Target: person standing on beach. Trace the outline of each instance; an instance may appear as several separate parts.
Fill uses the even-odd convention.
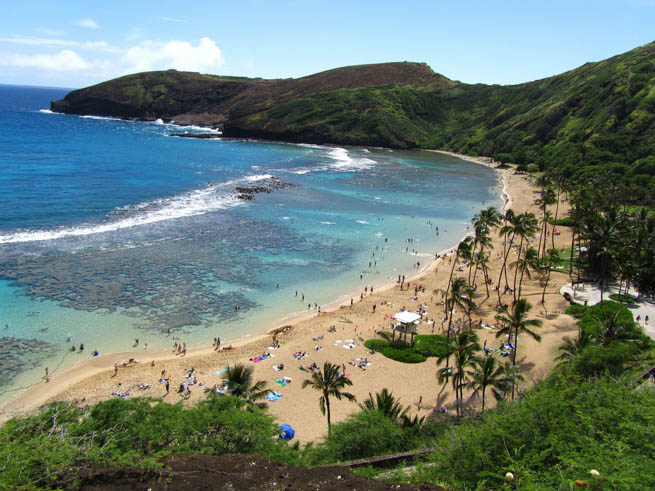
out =
[[[167,395],[169,394],[170,386],[170,378],[167,377],[165,380],[165,384],[166,394]]]
[[[116,377],[118,373],[119,368],[118,363],[115,363],[114,366],[114,375],[112,376]]]

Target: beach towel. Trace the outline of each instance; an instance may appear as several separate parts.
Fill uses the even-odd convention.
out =
[[[273,392],[269,394],[264,398],[268,401],[273,402],[279,400],[282,396],[283,395],[276,392]]]

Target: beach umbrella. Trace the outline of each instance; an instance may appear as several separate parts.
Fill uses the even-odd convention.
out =
[[[286,424],[282,424],[279,429],[280,431],[279,435],[279,439],[286,440],[290,440],[294,439],[295,431],[290,425]]]

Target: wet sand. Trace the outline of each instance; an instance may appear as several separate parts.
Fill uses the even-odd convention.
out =
[[[406,405],[410,405],[412,414],[428,415],[438,405],[452,405],[455,395],[449,386],[436,401],[441,388],[436,380],[437,366],[433,357],[421,364],[403,364],[368,352],[362,341],[375,337],[375,331],[389,327],[391,316],[405,307],[412,312],[421,304],[427,305],[427,321],[420,324],[419,334],[440,333],[444,310],[435,304],[443,299],[433,291],[446,288],[454,254],[441,258],[407,276],[405,285],[410,284],[409,290],[394,283],[368,291],[360,301],[360,292],[353,292],[353,307],[348,299],[324,306],[321,313],[307,312],[284,319],[282,323],[293,327],[276,335],[281,347],[271,350],[273,332],[233,343],[231,350],[216,351],[213,346],[188,350],[184,357],[168,351],[152,351],[141,349],[93,358],[64,373],[52,372],[50,382],[42,381],[2,408],[2,419],[30,411],[49,401],[68,400],[84,405],[112,398],[112,392],[123,393],[129,391],[130,397],[141,396],[163,397],[170,402],[178,402],[182,397],[174,391],[186,379],[186,370],[195,368],[198,380],[203,386],[193,385],[187,405],[205,398],[204,389],[221,383],[221,369],[238,362],[254,366],[256,380],[265,380],[270,388],[283,395],[278,401],[269,404],[269,411],[279,423],[290,423],[296,430],[296,438],[302,442],[317,440],[327,433],[326,419],[320,412],[318,403],[319,393],[309,388],[301,389],[302,381],[310,377],[309,373],[298,368],[316,362],[320,367],[326,361],[345,366],[353,384],[350,390],[360,400],[386,387]],[[530,314],[544,323],[538,330],[542,336],[541,344],[525,336],[519,340],[518,362],[528,385],[544,377],[550,368],[564,336],[575,334],[575,321],[562,313],[568,305],[559,293],[560,287],[569,281],[565,273],[553,273],[546,294],[546,312],[540,302],[542,288],[536,278],[524,280],[523,294],[534,307]],[[535,189],[523,175],[515,175],[512,170],[496,170],[502,175],[507,203],[517,214],[530,209],[538,216]],[[474,321],[493,324],[498,293],[490,291],[491,295],[472,316]],[[489,274],[495,285],[501,268],[503,246],[500,238],[494,235]],[[357,410],[358,405],[344,400],[332,402],[332,421],[338,422]],[[487,347],[497,348],[501,341],[492,329],[475,329],[482,343],[487,340]],[[555,235],[556,248],[568,247],[570,240],[569,230],[561,226],[561,235]],[[163,369],[170,378],[171,392],[166,396],[164,384],[159,381]],[[364,370],[348,363],[365,356],[370,363]],[[478,304],[485,299],[484,281],[478,280]],[[483,165],[490,165],[488,159],[457,156]],[[277,385],[275,378],[289,377],[293,380],[285,386]],[[565,216],[569,203],[560,202],[559,216]],[[256,363],[249,359],[266,353],[271,356]],[[298,352],[306,352],[308,356],[298,361],[293,355]],[[462,313],[455,316],[456,322],[468,322]],[[415,286],[420,285],[424,293],[419,292],[415,302]],[[274,371],[272,366],[283,363],[284,370]],[[503,303],[511,303],[511,294],[503,297]],[[118,375],[114,376],[114,363],[119,363]],[[514,261],[517,253],[511,252],[508,263]],[[143,384],[152,386],[144,391],[137,388]],[[138,362],[121,365],[132,357]],[[459,275],[469,274],[466,266]],[[421,410],[416,406],[422,397]],[[231,343],[223,341],[222,348]]]

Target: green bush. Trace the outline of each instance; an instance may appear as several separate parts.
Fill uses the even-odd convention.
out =
[[[572,227],[575,226],[575,222],[573,218],[571,217],[561,217],[563,218],[559,218],[555,221],[555,225],[560,226]]]
[[[584,313],[589,309],[589,307],[577,304],[571,304],[565,311],[566,314],[579,319],[583,317]]]
[[[436,443],[437,451],[431,456],[429,465],[421,468],[410,478],[412,482],[436,482],[453,489],[505,489],[504,475],[511,471],[515,477],[513,487],[524,489],[573,489],[575,480],[591,481],[589,470],[598,469],[601,479],[590,489],[655,489],[655,474],[652,470],[655,459],[655,390],[636,391],[622,380],[606,377],[586,381],[561,377],[552,377],[537,385],[514,402],[483,413],[479,419],[467,421],[452,427]]]
[[[364,344],[366,348],[377,351],[381,352],[383,350],[388,346],[387,342],[381,339],[370,339],[364,342]]]
[[[573,360],[572,367],[574,372],[584,377],[591,377],[605,374],[613,376],[617,376],[624,372],[624,364],[638,353],[639,347],[633,343],[615,342],[607,346],[595,344],[587,347]]]
[[[371,339],[366,341],[365,345],[368,349],[372,349],[382,354],[386,357],[404,363],[419,363],[424,361],[429,357],[437,357],[445,355],[447,350],[446,345],[446,337],[439,335],[417,335],[413,346],[401,344],[389,344],[387,341],[379,339]]]
[[[631,295],[625,294],[610,294],[610,299],[620,303],[624,303],[631,304],[637,302],[637,298]]]
[[[405,440],[402,427],[378,411],[361,411],[349,417],[346,421],[332,426],[330,433],[325,442],[325,447],[330,460],[334,462],[387,454],[403,450]]]
[[[33,416],[8,421],[0,429],[0,460],[2,464],[0,475],[0,489],[29,489],[68,486],[73,486],[80,470],[92,467],[149,467],[161,465],[153,458],[176,453],[202,453],[214,455],[229,453],[254,453],[285,461],[292,461],[295,457],[293,448],[275,438],[278,429],[271,416],[256,407],[247,409],[243,401],[233,397],[212,397],[191,408],[186,408],[180,404],[169,404],[151,398],[115,399],[102,402],[85,411],[71,405],[60,403],[49,405]]]
[[[393,360],[405,363],[419,363],[424,362],[427,358],[420,353],[414,351],[413,347],[400,345],[387,345],[381,352],[384,356]]]
[[[414,350],[428,357],[436,357],[445,356],[447,353],[447,340],[446,336],[438,335],[419,335],[415,337]]]

